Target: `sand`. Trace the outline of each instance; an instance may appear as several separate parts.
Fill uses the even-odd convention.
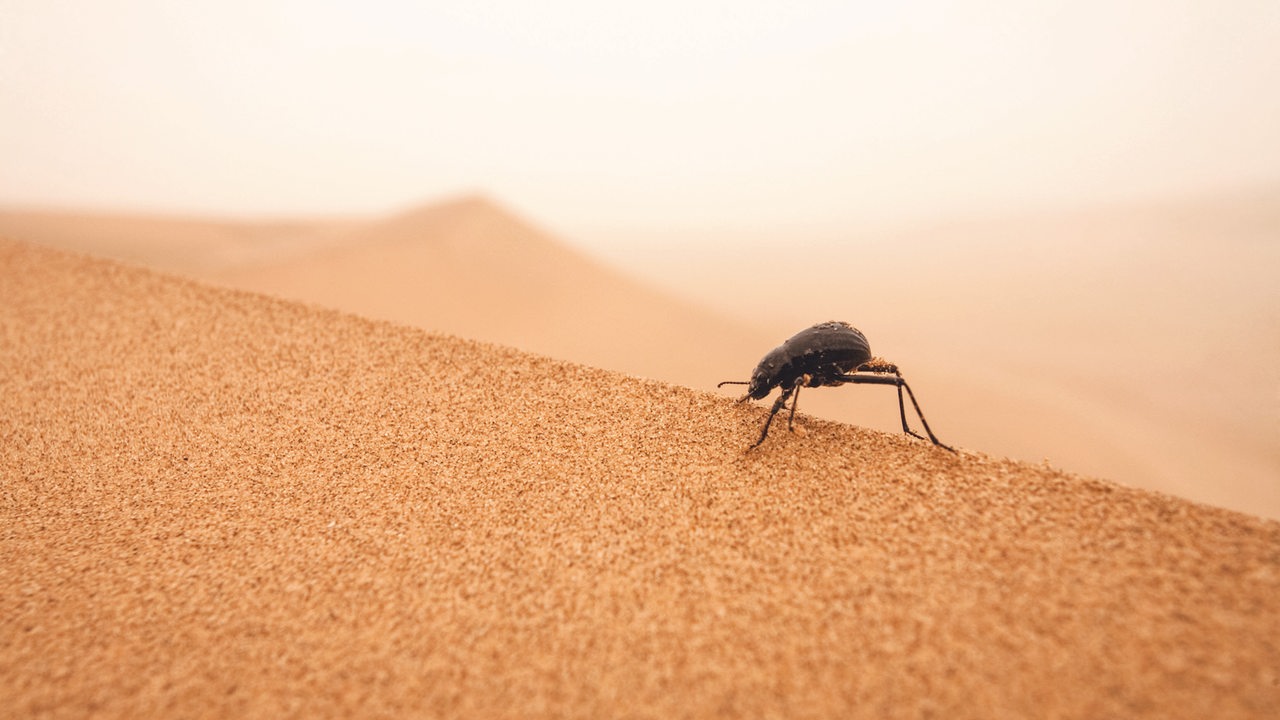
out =
[[[910,438],[801,416],[796,434],[777,430],[761,448],[747,452],[766,410],[718,395],[196,282],[5,240],[0,243],[0,705],[14,717],[364,716],[605,717],[1275,717],[1280,696],[1280,523],[971,451],[951,454]]]

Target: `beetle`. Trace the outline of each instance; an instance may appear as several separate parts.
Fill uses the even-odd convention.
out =
[[[732,384],[748,386],[747,392],[737,402],[766,398],[776,386],[783,390],[773,405],[759,438],[750,448],[755,448],[764,442],[775,415],[791,400],[788,428],[792,430],[800,388],[805,387],[838,386],[846,383],[892,385],[897,387],[902,431],[919,439],[927,439],[911,429],[906,418],[903,393],[905,389],[930,441],[935,445],[955,453],[953,448],[939,441],[930,428],[911,389],[895,364],[871,354],[869,343],[863,333],[846,322],[830,321],[817,324],[799,332],[765,355],[754,370],[749,381],[725,381],[716,387]]]

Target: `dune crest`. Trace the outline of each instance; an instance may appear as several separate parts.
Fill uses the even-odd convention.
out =
[[[13,714],[73,717],[349,715],[622,716],[1269,717],[1280,702],[1279,523],[972,452],[956,456],[909,438],[801,417],[803,434],[779,433],[756,451],[744,452],[765,412],[715,395],[49,250],[0,240],[0,558],[0,701]]]

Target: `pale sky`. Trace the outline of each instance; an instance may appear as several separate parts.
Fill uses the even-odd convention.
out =
[[[701,2],[690,0],[609,3],[568,0],[453,2],[219,0],[215,2],[0,0],[0,204],[263,216],[384,212],[477,189],[583,241],[619,233],[746,230],[799,231],[1239,187],[1280,180],[1280,4],[1274,0],[1058,2]]]

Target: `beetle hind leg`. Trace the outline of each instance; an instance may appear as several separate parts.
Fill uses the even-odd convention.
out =
[[[905,432],[919,439],[927,439],[935,445],[952,452],[956,452],[954,448],[941,442],[933,432],[923,414],[912,390],[900,373],[896,371],[896,366],[893,372],[888,373],[874,372],[847,374],[836,378],[842,382],[860,384],[870,384],[893,385],[897,386],[899,400],[901,421]],[[916,413],[921,422],[928,437],[926,438],[909,429],[906,418],[904,401],[902,396],[904,388],[911,402]],[[866,367],[865,363],[860,370]]]
[[[927,438],[913,430],[909,425],[905,411],[904,388],[906,384],[897,365],[881,357],[875,357],[858,366],[855,372],[868,372],[896,376],[897,392],[901,424],[903,432],[921,440],[932,440],[937,443],[936,438]],[[914,394],[912,400],[915,405]],[[919,415],[918,404],[916,408]],[[906,392],[910,392],[909,386]]]
[[[899,373],[898,378],[900,382],[899,389],[900,404],[902,402],[901,397],[902,390],[905,389],[930,441],[934,444],[953,453],[957,452],[954,448],[943,443],[936,437],[929,426],[909,385],[904,381]],[[905,410],[901,410],[904,427],[906,426]],[[926,439],[916,433],[908,430],[911,435],[921,439]]]
[[[902,428],[905,433],[922,440],[927,439],[939,444],[935,438],[927,438],[910,428],[905,411],[904,394],[904,387],[910,392],[909,388],[904,381],[897,385],[897,391],[900,413],[900,417]],[[916,409],[923,422],[923,416],[920,412],[917,404]],[[895,372],[896,376],[901,380],[901,374]],[[915,404],[914,394],[911,401]]]

